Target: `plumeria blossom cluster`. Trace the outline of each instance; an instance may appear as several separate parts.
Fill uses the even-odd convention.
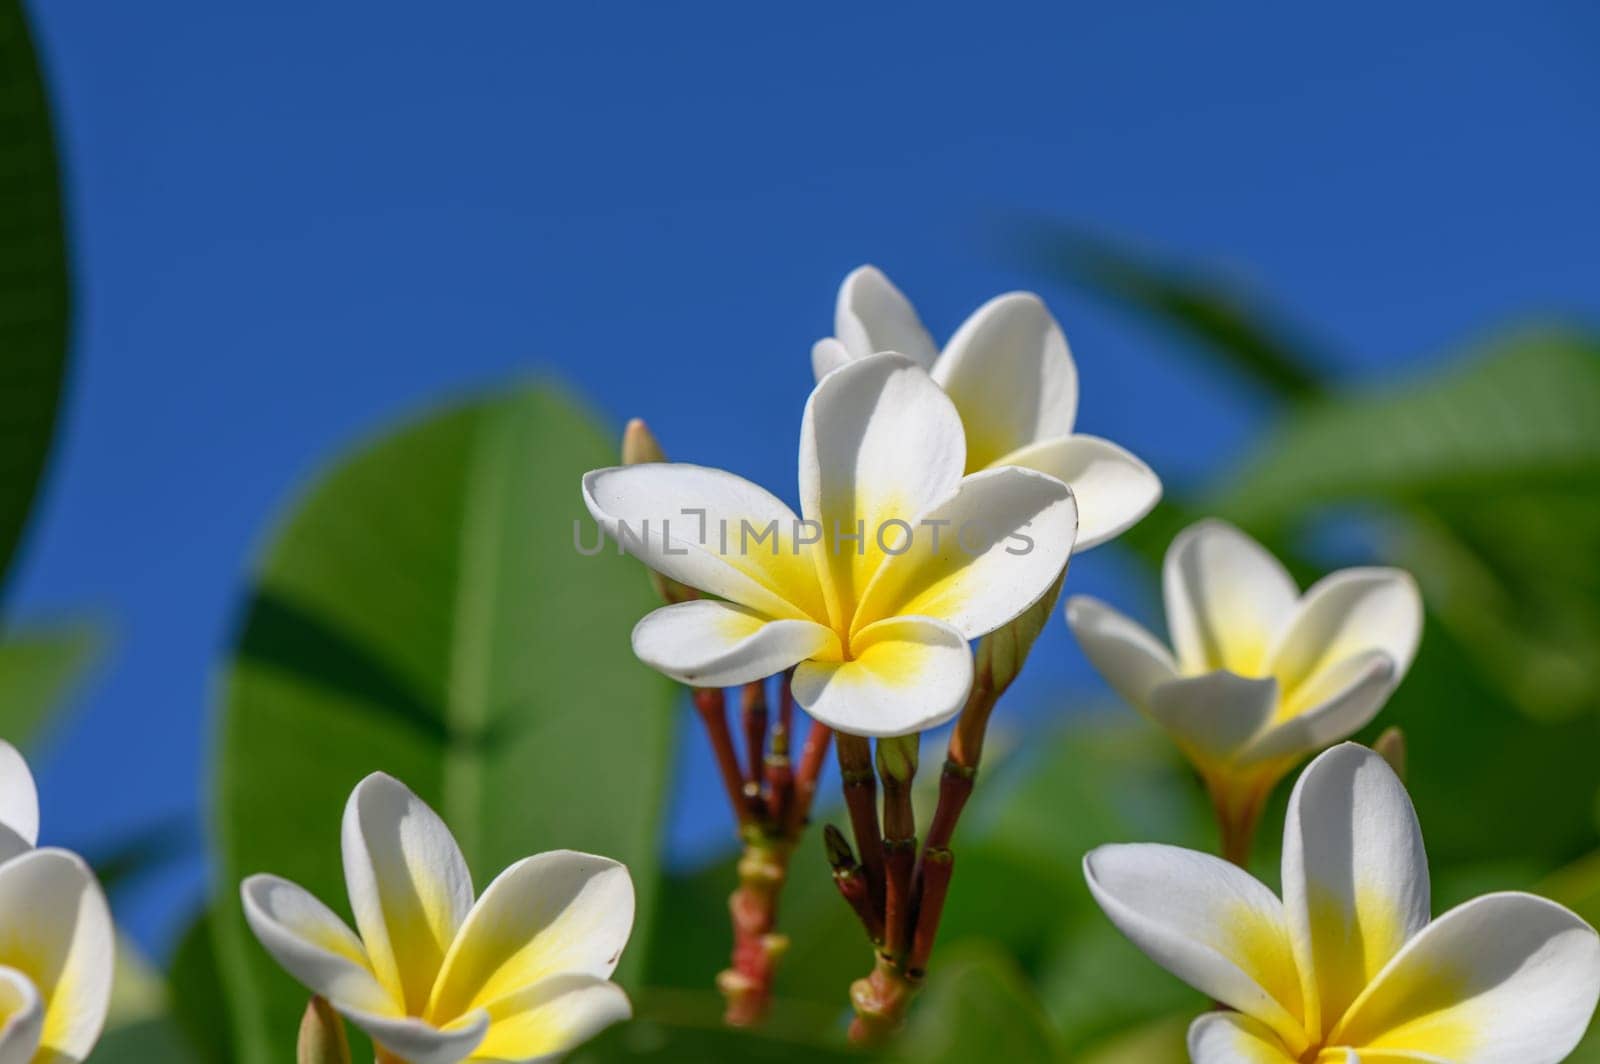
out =
[[[14,746],[0,740],[0,1062],[7,1064],[77,1064],[87,1059],[100,1036],[110,1003],[114,955],[114,930],[107,901],[93,873],[79,856],[60,849],[37,847],[40,816],[36,787],[26,762]]]
[[[1600,935],[1562,906],[1525,893],[1483,895],[1431,920],[1429,874],[1421,830],[1405,788],[1382,757],[1348,742],[1323,753],[1305,770],[1292,792],[1283,841],[1281,899],[1242,869],[1213,856],[1161,845],[1113,845],[1088,854],[1083,866],[1092,893],[1113,923],[1156,962],[1225,1007],[1193,1022],[1188,1050],[1195,1064],[1412,1064],[1557,1064],[1581,1040],[1600,997]]]
[[[356,932],[305,889],[274,875],[254,875],[240,886],[244,911],[251,930],[271,955],[312,993],[373,1038],[382,1060],[417,1064],[506,1064],[553,1059],[631,1012],[627,996],[609,980],[632,929],[635,893],[627,869],[610,859],[571,851],[540,853],[509,866],[475,899],[470,872],[452,834],[436,813],[400,782],[378,772],[358,784],[346,805],[341,834],[345,877]]]
[[[1051,605],[1071,552],[1108,540],[1140,519],[1159,499],[1160,483],[1144,463],[1109,441],[1073,433],[1078,401],[1077,371],[1060,328],[1036,295],[1015,292],[984,304],[939,353],[910,304],[880,271],[867,265],[851,273],[838,293],[834,335],[813,348],[815,384],[801,418],[798,475],[799,512],[743,477],[702,466],[651,461],[590,472],[582,484],[587,509],[617,544],[653,569],[666,605],[643,619],[632,634],[639,659],[695,689],[740,824],[750,832],[741,871],[758,865],[782,881],[773,826],[742,813],[756,779],[738,772],[720,705],[706,692],[783,676],[782,690],[835,733],[856,848],[832,831],[827,844],[836,879],[879,952],[879,964],[852,992],[863,1037],[896,1025],[925,964],[951,870],[950,835],[972,781],[989,708],[1020,665],[1000,679],[970,644]],[[916,735],[961,715],[932,828],[918,853],[909,784],[918,762]],[[754,975],[770,976],[771,964],[740,969],[738,945],[723,988],[745,994]],[[730,991],[730,1021],[750,1014]],[[768,888],[761,927],[770,929],[774,901]],[[878,779],[885,790],[882,826],[875,803]],[[757,722],[749,762],[761,757]],[[1007,644],[1027,648],[1030,634]]]
[[[855,845],[831,825],[824,836],[836,881],[878,951],[872,974],[852,986],[856,1038],[867,1042],[897,1027],[926,966],[953,865],[951,838],[975,776],[990,711],[1024,660],[1059,588],[1069,555],[1125,531],[1157,503],[1161,485],[1145,464],[1113,443],[1074,433],[1078,378],[1063,334],[1038,297],[1016,292],[986,302],[940,350],[902,292],[868,265],[849,274],[836,299],[835,334],[813,346],[814,387],[801,420],[798,514],[771,493],[725,471],[664,462],[657,448],[645,462],[588,473],[582,487],[588,510],[616,542],[651,567],[666,605],[640,621],[632,640],[640,660],[693,687],[748,842],[742,876],[776,829],[748,813],[778,792],[738,766],[718,688],[744,684],[750,766],[762,757],[762,683],[772,675],[835,738]],[[1198,1064],[1558,1061],[1578,1042],[1600,995],[1600,938],[1571,912],[1526,894],[1488,895],[1430,923],[1428,870],[1414,813],[1396,772],[1376,753],[1346,743],[1322,754],[1295,786],[1285,838],[1282,901],[1244,871],[1261,810],[1277,784],[1299,764],[1372,721],[1406,673],[1421,636],[1423,609],[1414,581],[1399,569],[1359,568],[1332,573],[1303,593],[1272,554],[1233,526],[1206,520],[1177,536],[1163,566],[1171,649],[1121,613],[1091,598],[1072,597],[1065,613],[1085,652],[1115,690],[1170,735],[1206,784],[1215,806],[1225,859],[1150,844],[1102,847],[1084,860],[1091,891],[1113,921],[1149,955],[1226,1007],[1194,1022],[1189,1051]],[[922,731],[956,718],[933,816],[919,851],[911,799]],[[783,870],[762,864],[762,927],[770,932]],[[989,532],[980,549],[920,533],[982,522]]]

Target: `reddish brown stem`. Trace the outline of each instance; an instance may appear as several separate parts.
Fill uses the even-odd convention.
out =
[[[875,946],[881,946],[884,938],[884,928],[880,917],[874,910],[865,879],[849,845],[837,828],[830,824],[824,827],[824,842],[836,885],[842,896],[857,916]]]
[[[882,912],[885,881],[884,853],[879,824],[876,797],[876,778],[873,771],[870,743],[866,738],[839,733],[836,744],[843,780],[844,797],[850,817],[857,850],[875,912]]]
[[[764,681],[755,681],[745,685],[742,692],[741,711],[746,750],[745,793],[758,797],[765,758],[768,721],[768,708]]]
[[[795,785],[790,753],[793,706],[790,673],[786,672],[779,677],[779,703],[770,738],[770,749],[765,762],[766,796],[769,821],[791,835],[798,834],[797,827],[800,820],[795,811]]]
[[[717,983],[726,1000],[725,1022],[732,1026],[746,1027],[761,1023],[770,1007],[772,986],[779,961],[789,945],[787,936],[777,933],[778,901],[785,882],[793,844],[786,840],[774,840],[752,832],[738,866],[740,884],[728,901],[735,937],[730,968],[718,975]]]
[[[879,1046],[902,1026],[910,1004],[920,986],[920,981],[901,970],[886,957],[880,953],[870,975],[851,984],[851,998],[856,1015],[849,1029],[850,1041],[863,1046]]]
[[[885,945],[889,956],[898,963],[903,963],[909,949],[915,900],[912,890],[916,850],[915,827],[910,777],[901,778],[887,771],[881,771],[881,781],[884,793],[885,913]]]
[[[744,791],[744,778],[727,719],[724,691],[717,688],[695,688],[693,692],[694,703],[706,729],[730,805],[741,826],[751,820],[751,810]]]
[[[919,886],[920,896],[916,922],[907,969],[911,976],[920,978],[926,969],[938,930],[953,871],[954,856],[949,849],[935,848],[924,851],[919,867]]]
[[[791,834],[798,834],[809,816],[822,771],[833,736],[832,730],[814,719],[808,730],[795,773],[795,800],[790,810],[790,816],[786,826]]]

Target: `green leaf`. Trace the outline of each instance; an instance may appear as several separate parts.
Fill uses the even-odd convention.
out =
[[[22,4],[17,0],[0,0],[0,350],[5,354],[0,376],[0,588],[15,555],[50,449],[66,363],[69,319],[69,282],[66,245],[50,111]]]
[[[1491,504],[1486,493],[1532,485],[1594,485],[1600,474],[1600,339],[1580,333],[1544,331],[1519,334],[1490,344],[1466,361],[1401,387],[1329,398],[1293,414],[1256,449],[1256,460],[1227,478],[1227,489],[1216,500],[1218,511],[1252,527],[1272,526],[1332,503],[1353,501],[1432,502],[1444,496]]]
[[[105,640],[99,629],[86,624],[10,629],[0,640],[0,736],[24,746],[42,733],[51,713],[58,709],[99,656]]]
[[[168,966],[169,1006],[172,1020],[197,1059],[208,1064],[227,1064],[232,1058],[233,1041],[228,1003],[224,995],[224,986],[218,966],[213,927],[215,916],[208,910],[197,916],[180,938]]]
[[[990,1060],[1044,1062],[1067,1059],[1062,1044],[1021,971],[1004,951],[978,943],[968,943],[958,950],[949,950],[930,974],[928,986],[914,1006],[911,1021],[894,1048],[897,1059],[938,1064],[964,1064],[969,1061]]]
[[[579,488],[582,472],[616,462],[615,447],[587,414],[551,388],[540,387],[456,407],[394,432],[336,465],[296,508],[264,556],[225,684],[216,791],[220,968],[230,996],[236,1057],[245,1064],[273,1064],[291,1058],[306,993],[268,959],[244,926],[235,891],[244,876],[266,870],[290,878],[342,910],[344,894],[338,844],[341,810],[353,786],[370,771],[385,770],[408,783],[445,818],[461,843],[480,889],[505,866],[528,854],[564,846],[609,855],[629,865],[639,893],[638,919],[619,977],[630,982],[649,946],[656,897],[657,849],[673,746],[676,688],[633,659],[628,632],[654,601],[638,564],[611,552],[583,558],[574,547],[574,523],[581,519],[593,543]]]
[[[1123,305],[1194,345],[1195,349],[1279,399],[1307,400],[1322,392],[1321,356],[1308,352],[1308,343],[1249,292],[1206,273],[1176,267],[1130,251],[1120,244],[1065,225],[1049,223],[1029,234],[1026,242],[1032,258],[1045,270]]]
[[[568,1057],[569,1064],[607,1064],[631,1061],[686,1062],[740,1061],[803,1064],[864,1060],[864,1056],[843,1043],[845,1009],[820,1009],[813,1005],[777,1000],[769,1017],[759,1030],[747,1031],[725,1028],[720,1020],[726,1004],[719,993],[708,991],[647,991],[635,996],[636,1020],[612,1027]]]

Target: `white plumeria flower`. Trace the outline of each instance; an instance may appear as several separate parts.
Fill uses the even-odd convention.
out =
[[[39,819],[33,780],[20,754],[11,745],[0,740],[0,1064],[78,1064],[89,1056],[99,1037],[109,1008],[114,962],[114,929],[107,901],[90,868],[76,855],[53,848],[35,849]]]
[[[36,786],[25,760],[19,751],[8,742],[0,739],[0,863],[34,848],[37,842],[40,818]]]
[[[1088,658],[1119,695],[1167,730],[1207,781],[1226,837],[1247,847],[1259,812],[1271,790],[1302,758],[1351,735],[1375,716],[1409,667],[1420,638],[1424,610],[1411,575],[1393,568],[1362,567],[1338,571],[1319,581],[1302,596],[1284,566],[1258,543],[1227,523],[1209,519],[1184,530],[1169,547],[1164,564],[1164,595],[1175,655],[1140,625],[1096,599],[1077,595],[1067,603],[1066,616]]]
[[[260,942],[289,973],[366,1033],[392,1058],[409,1064],[504,1063],[549,1060],[631,1014],[628,999],[609,979],[633,926],[634,889],[626,867],[604,857],[558,850],[526,858],[503,871],[475,902],[469,870],[451,833],[436,813],[399,781],[378,772],[356,786],[343,813],[342,844],[346,885],[359,936],[318,899],[292,882],[270,875],[251,876],[240,887],[247,921]]]
[[[1009,622],[1043,596],[1064,569],[1074,540],[1077,513],[1070,490],[1054,477],[1014,467],[965,475],[965,438],[955,406],[918,365],[899,354],[883,353],[853,362],[819,382],[805,406],[799,457],[799,487],[805,523],[774,495],[731,473],[686,464],[646,464],[592,471],[584,477],[584,497],[592,515],[620,545],[665,576],[726,601],[704,599],[663,607],[644,617],[632,635],[638,658],[682,682],[705,688],[756,681],[795,665],[794,696],[818,721],[855,736],[901,736],[935,726],[958,713],[973,681],[970,641]],[[745,534],[745,528],[775,533],[762,541]]]
[[[1077,370],[1062,330],[1039,297],[1024,291],[994,297],[967,318],[940,352],[906,296],[877,268],[866,264],[850,273],[840,287],[835,310],[835,336],[818,341],[811,353],[816,380],[840,366],[880,351],[896,351],[915,359],[951,397],[966,427],[966,473],[1005,466],[1033,468],[1058,478],[1073,488],[1079,510],[1078,551],[1086,550],[1120,534],[1148,513],[1161,496],[1161,482],[1145,463],[1116,444],[1094,436],[1073,433],[1078,403]]]
[[[1495,893],[1467,902],[1431,922],[1429,874],[1417,817],[1402,783],[1380,756],[1348,742],[1322,754],[1304,771],[1291,797],[1283,845],[1283,900],[1238,867],[1206,854],[1160,845],[1121,845],[1098,848],[1084,859],[1090,890],[1113,923],[1158,964],[1231,1010],[1206,1014],[1189,1029],[1189,1049],[1194,1064],[1556,1064],[1581,1040],[1600,997],[1600,938],[1586,922],[1556,903],[1524,893]]]

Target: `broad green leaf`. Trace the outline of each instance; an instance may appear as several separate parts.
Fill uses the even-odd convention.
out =
[[[1022,972],[1004,951],[972,942],[957,950],[948,950],[913,1009],[912,1019],[894,1047],[895,1059],[936,1064],[959,1064],[981,1060],[1045,1062],[1067,1059],[1061,1043]]]
[[[611,553],[583,558],[574,547],[574,521],[587,522],[578,488],[583,471],[616,462],[615,448],[587,414],[553,389],[539,387],[456,407],[402,428],[337,463],[294,509],[261,560],[232,663],[225,676],[216,787],[218,952],[230,1000],[236,1058],[244,1064],[271,1064],[290,1059],[307,994],[269,960],[244,926],[236,893],[241,878],[263,870],[285,875],[346,914],[338,843],[341,812],[350,790],[366,774],[382,769],[405,781],[445,817],[467,856],[480,891],[503,867],[528,854],[563,847],[606,854],[629,865],[639,893],[639,915],[619,977],[630,984],[647,951],[655,912],[657,848],[672,750],[676,690],[633,659],[628,632],[654,602],[638,563]]]
[[[169,1010],[171,1019],[195,1057],[206,1064],[228,1064],[232,1057],[233,1042],[228,1003],[224,995],[225,989],[218,967],[213,928],[214,914],[209,909],[198,915],[179,939],[168,965]]]
[[[23,7],[19,0],[0,0],[0,353],[0,540],[0,588],[15,554],[49,453],[66,363],[69,319],[69,283],[66,246],[51,116]]]
[[[1402,387],[1328,398],[1291,415],[1255,451],[1256,459],[1227,478],[1225,490],[1215,501],[1218,511],[1255,528],[1271,526],[1333,503],[1355,501],[1429,502],[1451,496],[1492,508],[1500,491],[1537,485],[1593,487],[1600,477],[1600,341],[1588,334],[1553,332],[1526,333],[1495,342],[1466,360]]]
[[[83,624],[47,627],[39,626],[11,629],[0,637],[0,737],[23,746],[35,739],[45,727],[51,713],[59,708],[99,655],[104,641],[99,629]]]
[[[749,1061],[776,1064],[825,1064],[866,1059],[844,1043],[844,1011],[778,999],[762,1028],[751,1031],[732,1030],[722,1026],[721,1018],[725,1003],[717,992],[708,989],[697,991],[646,991],[635,996],[635,1020],[609,1029],[568,1057],[570,1064],[609,1064],[632,1061],[689,1062]]]
[[[161,974],[130,940],[119,935],[116,950],[112,995],[104,1032],[91,1056],[95,1064],[142,1064],[158,1060],[165,1064],[202,1064],[201,1059],[193,1055],[167,1010],[170,1003],[168,987]]]

